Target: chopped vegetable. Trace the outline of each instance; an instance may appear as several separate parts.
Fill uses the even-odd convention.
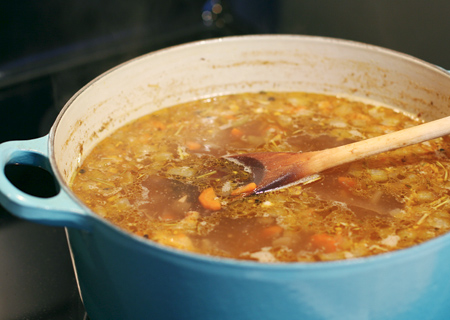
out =
[[[349,177],[342,176],[338,177],[338,182],[343,186],[347,188],[354,188],[356,186],[357,182],[355,178]]]
[[[188,141],[187,144],[187,148],[192,151],[196,151],[201,149],[202,147],[202,145],[200,143],[191,141]]]
[[[284,229],[281,226],[277,225],[274,225],[267,227],[262,230],[261,235],[264,238],[272,238],[281,235]]]
[[[253,182],[252,182],[248,184],[247,184],[236,189],[231,192],[231,195],[234,196],[240,195],[242,194],[246,194],[250,193],[256,189],[257,185]]]
[[[385,170],[377,169],[370,169],[369,172],[370,175],[373,180],[377,182],[384,182],[388,180],[388,176],[386,171]]]
[[[334,237],[327,234],[316,234],[312,236],[310,241],[313,247],[325,251],[323,252],[328,253],[335,252],[337,249],[337,242],[335,238]]]
[[[231,131],[231,135],[236,138],[240,138],[239,139],[243,137],[244,133],[243,131],[237,128],[233,128]]]
[[[198,198],[201,204],[204,208],[209,210],[216,211],[221,209],[221,203],[212,187],[211,187],[204,190],[203,191]]]

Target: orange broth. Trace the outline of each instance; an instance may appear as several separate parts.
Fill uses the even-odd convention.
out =
[[[376,136],[420,124],[413,116],[385,107],[336,96],[296,92],[261,92],[220,96],[163,109],[141,118],[121,128],[99,143],[85,159],[73,179],[72,188],[76,195],[95,212],[125,230],[164,245],[208,255],[265,262],[307,262],[346,259],[373,255],[409,247],[445,233],[450,229],[449,141],[442,138],[382,154],[329,170],[313,177],[306,183],[269,193],[240,197],[238,188],[250,184],[253,178],[240,167],[219,157],[229,154],[266,151],[306,152],[333,147]]]

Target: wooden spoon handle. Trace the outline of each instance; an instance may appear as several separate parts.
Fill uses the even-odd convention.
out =
[[[450,116],[444,118],[412,127],[391,133],[342,146],[317,152],[311,157],[311,167],[309,168],[318,172],[343,164],[361,159],[373,155],[411,145],[447,135],[450,134]]]

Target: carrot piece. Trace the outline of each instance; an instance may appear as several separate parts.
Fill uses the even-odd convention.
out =
[[[338,183],[347,188],[354,188],[356,186],[357,182],[355,178],[349,177],[342,176],[338,177]]]
[[[283,232],[284,229],[281,226],[277,225],[273,225],[268,227],[267,227],[262,230],[261,235],[264,238],[272,238],[279,235]]]
[[[235,128],[234,127],[231,131],[231,135],[236,138],[241,138],[244,134],[244,133],[241,129]]]
[[[216,211],[221,209],[221,204],[215,193],[214,189],[211,187],[202,191],[198,198],[201,205],[206,209]]]
[[[310,243],[311,241],[312,246],[318,249],[322,249],[324,252],[329,253],[335,252],[337,249],[337,241],[334,237],[327,234],[316,234],[311,237]]]
[[[192,151],[200,150],[202,146],[200,143],[191,141],[188,141],[186,144],[188,149]]]
[[[256,184],[253,182],[248,184],[237,188],[231,192],[231,195],[234,196],[242,194],[249,193],[256,189]]]

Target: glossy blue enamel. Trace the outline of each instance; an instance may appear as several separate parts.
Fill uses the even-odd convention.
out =
[[[0,184],[1,188],[0,193],[0,201],[3,206],[19,217],[25,219],[38,223],[50,225],[74,227],[88,229],[89,227],[89,219],[88,215],[84,209],[78,205],[68,193],[62,190],[54,197],[48,198],[43,198],[32,196],[15,188],[13,184],[8,180],[3,169],[9,164],[14,164],[31,165],[44,168],[52,173],[52,170],[48,158],[48,135],[44,137],[32,140],[24,141],[11,141],[0,144]]]

